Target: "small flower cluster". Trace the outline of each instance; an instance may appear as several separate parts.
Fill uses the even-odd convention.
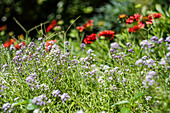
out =
[[[45,106],[47,103],[48,97],[47,99],[46,94],[43,94],[37,97],[34,97],[32,100],[32,102],[36,105],[41,106]]]
[[[106,30],[99,32],[98,36],[99,34],[98,38],[99,36],[102,40],[102,37],[104,37],[104,39],[109,39],[110,40],[114,39],[115,33],[114,35],[115,32],[111,30]],[[85,37],[83,42],[86,44],[94,43],[92,42],[94,41],[97,39],[97,35],[95,33],[91,33],[93,34],[86,36],[88,37]]]
[[[128,19],[126,14],[119,15],[119,19],[121,20],[125,20],[126,24],[138,23],[132,27],[128,28],[128,30],[130,33],[135,32],[141,29],[142,27],[143,29],[146,25],[150,25],[153,24],[153,20],[156,19],[161,18],[161,15],[163,14],[159,13],[150,14],[147,16],[143,16],[137,13],[132,16],[129,16]]]
[[[5,103],[4,105],[3,103],[2,109],[4,113],[6,113],[8,110],[8,113],[13,112],[9,109],[11,108],[11,104],[9,103]]]
[[[9,48],[10,47],[14,44],[15,45],[15,49],[19,50],[20,49],[22,48],[20,47],[26,46],[25,42],[21,41],[21,42],[16,44],[16,40],[14,39],[9,39],[11,40],[6,40],[8,41],[4,42],[4,44],[3,44],[5,48]]]
[[[87,28],[93,26],[93,20],[88,20],[90,21],[86,22],[81,26],[77,26],[77,29],[81,32]]]
[[[154,77],[155,79],[154,75],[155,77],[156,73],[155,71],[149,71],[145,77],[145,80],[141,83],[146,87],[151,86],[155,83]],[[147,86],[147,85],[148,85],[149,86]]]
[[[71,97],[66,93],[64,93],[61,95],[59,90],[55,90],[52,92],[52,96],[55,97],[59,96],[61,99],[63,103],[65,101],[69,98]]]

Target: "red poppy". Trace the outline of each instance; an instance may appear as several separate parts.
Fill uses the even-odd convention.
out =
[[[136,21],[140,21],[139,20],[141,16],[141,14],[140,16],[137,12],[137,14],[134,14],[134,18]]]
[[[22,46],[26,46],[25,42],[21,41],[23,42],[21,42],[16,45],[15,46],[15,47],[18,51]]]
[[[127,17],[127,15],[125,14],[121,14],[123,15],[119,15],[119,19],[122,19]]]
[[[153,16],[155,19],[160,18],[161,18],[162,14],[160,13],[154,13]]]
[[[55,18],[47,28],[46,30],[47,34],[52,28],[54,28],[55,25],[57,25],[57,20]]]
[[[0,31],[2,31],[6,29],[7,27],[8,26],[4,25],[0,27]]]
[[[84,23],[82,26],[78,26],[76,27],[79,31],[80,32],[81,32],[88,27],[93,26],[93,20],[89,20],[89,21]]]
[[[55,40],[52,40],[46,41],[46,48],[45,46],[46,52],[48,50],[48,46],[52,45],[51,46],[56,42],[56,38]]]
[[[89,35],[84,39],[84,43],[87,44],[93,43],[93,40],[94,42],[97,38],[96,34],[94,33],[90,35]]]
[[[13,45],[15,43],[15,39],[9,39],[11,40],[7,40],[4,44],[3,43],[4,47],[10,47],[12,43]]]
[[[115,33],[114,35],[115,32],[111,30],[107,30],[99,32],[99,37],[104,36],[105,38],[109,38],[110,40],[114,39]]]

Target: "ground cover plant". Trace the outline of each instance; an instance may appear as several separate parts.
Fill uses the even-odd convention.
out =
[[[169,17],[167,14],[155,12],[149,12],[145,14],[140,14],[136,13],[132,15],[120,14],[118,18],[122,23],[126,25],[124,31],[121,33],[117,33],[113,30],[106,29],[102,31],[95,31],[93,28],[94,20],[88,20],[83,24],[74,28],[70,28],[75,25],[76,19],[66,31],[62,30],[62,26],[55,20],[51,21],[44,33],[38,31],[38,40],[34,40],[30,39],[27,32],[26,36],[20,36],[17,40],[14,36],[8,40],[3,42],[1,40],[0,51],[0,112],[10,112],[17,113],[21,112],[25,113],[30,112],[36,113],[43,112],[49,113],[54,112],[85,113],[120,113],[149,113],[160,112],[165,113],[170,112],[169,103],[169,87],[170,65],[170,34],[168,30],[170,22],[168,21]],[[0,29],[1,33],[5,31],[6,27],[2,26]]]

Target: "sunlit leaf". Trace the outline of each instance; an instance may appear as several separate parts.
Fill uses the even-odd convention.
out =
[[[129,101],[124,100],[119,102],[118,102],[111,106],[113,107],[118,105],[129,104],[130,104]]]

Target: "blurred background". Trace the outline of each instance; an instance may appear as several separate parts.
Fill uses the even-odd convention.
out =
[[[7,32],[11,33],[12,30],[15,35],[24,34],[23,30],[19,27],[13,19],[14,16],[27,30],[48,20],[51,21],[55,19],[63,23],[62,25],[65,30],[70,25],[70,21],[78,17],[78,16],[82,16],[76,21],[76,25],[80,25],[84,23],[86,21],[90,19],[94,19],[94,29],[99,31],[102,30],[110,29],[114,29],[115,32],[119,32],[121,31],[121,27],[118,21],[118,16],[121,14],[134,15],[132,14],[137,13],[146,10],[156,10],[155,5],[159,3],[161,7],[162,5],[163,10],[168,10],[170,2],[170,0],[0,0],[0,26],[7,25],[6,33]],[[34,37],[37,32],[35,29],[34,31],[29,34]],[[46,27],[49,25],[48,23]]]

